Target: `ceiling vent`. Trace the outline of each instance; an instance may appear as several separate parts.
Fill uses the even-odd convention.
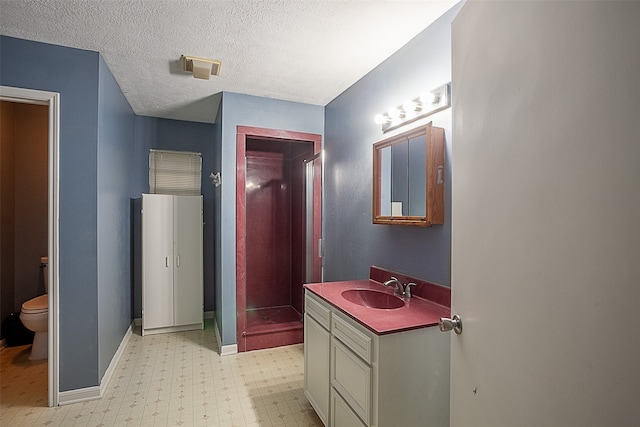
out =
[[[220,61],[184,55],[182,57],[182,66],[184,71],[193,73],[194,78],[209,80],[211,75],[218,76],[220,71],[221,63]]]

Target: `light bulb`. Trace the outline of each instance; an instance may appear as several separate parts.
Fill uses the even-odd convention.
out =
[[[396,119],[400,117],[402,113],[400,109],[394,107],[388,110],[387,114],[391,119]]]
[[[375,123],[378,124],[383,124],[387,122],[388,122],[388,116],[381,114],[377,114],[374,119]]]
[[[403,104],[403,108],[405,112],[409,113],[413,113],[416,110],[418,106],[416,102],[412,100],[406,100]]]
[[[423,105],[427,105],[436,103],[437,99],[436,95],[430,92],[426,92],[422,94],[421,93],[420,100],[422,101]]]

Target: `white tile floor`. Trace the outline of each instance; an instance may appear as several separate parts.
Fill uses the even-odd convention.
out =
[[[0,351],[0,426],[174,426],[323,426],[303,394],[303,345],[297,345],[220,357],[211,323],[207,321],[205,330],[147,336],[141,337],[138,327],[133,334],[102,399],[60,407],[48,408],[46,388],[47,362],[32,362],[28,360],[30,346],[6,348]]]

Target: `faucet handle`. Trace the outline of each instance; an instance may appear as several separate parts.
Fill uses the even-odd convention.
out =
[[[409,287],[414,286],[416,286],[416,283],[412,282],[405,284],[405,291],[404,293],[405,297],[410,298],[412,297],[411,288]]]

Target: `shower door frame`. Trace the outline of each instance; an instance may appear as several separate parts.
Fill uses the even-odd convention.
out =
[[[316,134],[274,129],[245,126],[237,126],[236,147],[236,337],[239,352],[243,352],[247,349],[242,335],[246,328],[246,199],[246,164],[245,160],[247,139],[253,139],[274,140],[295,143],[312,143],[314,156],[322,152],[322,135]],[[314,242],[320,242],[322,234],[322,173],[317,173],[314,178],[314,192],[313,211],[314,225],[313,234]],[[314,245],[313,263],[314,277],[321,277],[322,261],[319,244]]]

